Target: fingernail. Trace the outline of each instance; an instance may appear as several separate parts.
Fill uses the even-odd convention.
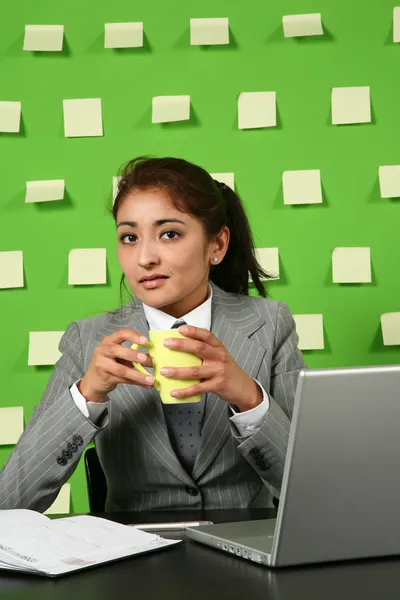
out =
[[[188,332],[188,327],[186,326],[181,326],[178,328],[178,332],[179,331],[184,334]]]
[[[177,397],[177,392],[175,391],[171,391],[170,394],[172,397]]]
[[[165,376],[167,376],[171,373],[171,369],[164,367],[160,369],[160,373]]]
[[[146,355],[142,353],[138,353],[137,357],[140,362],[145,361],[147,357]]]
[[[164,342],[164,346],[168,347],[170,346],[174,346],[175,344],[175,340],[171,339],[166,339]]]
[[[147,377],[146,377],[145,381],[147,382],[145,383],[150,383],[150,384],[154,382],[154,377],[149,377],[151,376]]]
[[[142,335],[139,339],[139,342],[143,344],[147,343],[147,339],[143,336]]]

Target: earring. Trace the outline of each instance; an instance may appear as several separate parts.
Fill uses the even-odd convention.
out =
[[[216,263],[218,262],[218,258],[217,257],[213,257],[213,262]]]

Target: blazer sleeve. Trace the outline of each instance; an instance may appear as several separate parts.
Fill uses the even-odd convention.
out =
[[[275,495],[279,497],[282,481],[292,414],[299,372],[305,366],[302,354],[298,348],[298,338],[294,319],[285,303],[281,302],[278,306],[276,321],[274,347],[271,366],[270,405],[261,426],[252,436],[240,436],[231,425],[232,434],[239,442],[238,448],[244,456]]]
[[[83,376],[84,362],[83,363],[79,326],[73,322],[68,327],[61,339],[59,349],[62,354],[55,366],[42,398],[13,451],[0,472],[0,509],[30,509],[43,512],[53,503],[61,487],[73,473],[86,446],[107,423],[108,415],[102,422],[102,426],[97,426],[84,416],[73,400],[70,389],[74,382]]]

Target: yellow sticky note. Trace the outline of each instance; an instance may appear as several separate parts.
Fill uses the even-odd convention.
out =
[[[286,38],[304,36],[308,36],[323,35],[323,31],[321,19],[321,13],[313,13],[309,14],[304,14],[286,15],[282,17],[284,36]]]
[[[400,165],[393,165],[389,166],[379,166],[379,176],[380,190],[381,198],[393,198],[400,197]]]
[[[181,95],[179,96],[163,96],[153,97],[152,102],[152,123],[157,123],[181,121],[190,119],[190,95]]]
[[[400,7],[397,6],[393,8],[393,42],[397,43],[400,42]]]
[[[298,347],[302,350],[317,350],[324,349],[323,314],[298,314],[293,315],[296,325],[296,330],[299,337],[299,342]]]
[[[279,264],[279,248],[256,248],[255,251],[257,260],[261,267],[274,279],[279,279],[280,275]]]
[[[21,102],[9,101],[0,101],[0,132],[5,133],[19,133],[20,129],[21,111]]]
[[[333,283],[372,283],[370,247],[338,247],[333,250],[332,258]]]
[[[43,202],[61,200],[64,198],[65,184],[65,180],[43,180],[41,181],[30,181],[26,182],[26,191],[25,202],[30,203]]]
[[[0,289],[25,287],[24,286],[23,257],[23,251],[5,251],[0,253]]]
[[[276,92],[243,92],[239,95],[238,106],[238,129],[244,129],[274,127],[276,126]]]
[[[58,495],[51,506],[43,514],[70,514],[70,495],[71,483],[65,483],[61,488]]]
[[[301,204],[313,204],[322,203],[322,193],[320,171],[319,169],[314,169],[310,170],[285,171],[282,176],[283,192],[284,204],[288,205]]]
[[[332,111],[332,124],[345,124],[366,123],[371,122],[370,86],[360,86],[358,87],[343,87],[333,88],[331,97]]]
[[[54,365],[60,357],[61,355],[58,349],[60,340],[64,332],[62,331],[41,331],[37,332],[29,332],[29,347],[28,366],[49,365]]]
[[[61,51],[63,46],[64,29],[64,25],[25,25],[25,32],[23,50],[26,51]]]
[[[64,118],[64,127],[65,137],[88,137],[103,136],[102,113],[101,102],[101,98],[90,98],[88,99],[73,99],[63,100]]]
[[[113,176],[112,184],[113,190],[113,202],[115,202],[116,197],[118,193],[118,189],[120,180],[121,180],[121,176]]]
[[[400,345],[400,312],[394,312],[390,313],[385,313],[381,315],[381,325],[383,341],[383,344],[387,346],[390,345]]]
[[[143,47],[143,22],[126,22],[122,23],[105,23],[105,37],[104,48],[124,48]]]
[[[230,187],[233,191],[235,186],[234,179],[234,173],[232,172],[227,172],[225,173],[210,173],[211,177],[217,181],[221,183],[223,183],[229,187]]]
[[[214,45],[229,44],[229,18],[190,18],[190,41],[191,45]]]
[[[87,285],[104,284],[107,282],[106,269],[106,248],[89,248],[87,249],[72,249],[69,253],[69,285]]]
[[[0,445],[16,444],[23,431],[24,427],[23,419],[24,417],[24,408],[22,407],[10,407],[0,408]]]

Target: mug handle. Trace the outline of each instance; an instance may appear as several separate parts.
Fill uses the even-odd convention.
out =
[[[139,363],[135,362],[132,362],[133,365],[137,370],[146,375],[152,376],[152,374],[144,367]],[[131,349],[133,349],[137,351],[140,347],[144,347],[146,346],[141,346],[138,344],[134,343],[133,345],[132,343]]]

